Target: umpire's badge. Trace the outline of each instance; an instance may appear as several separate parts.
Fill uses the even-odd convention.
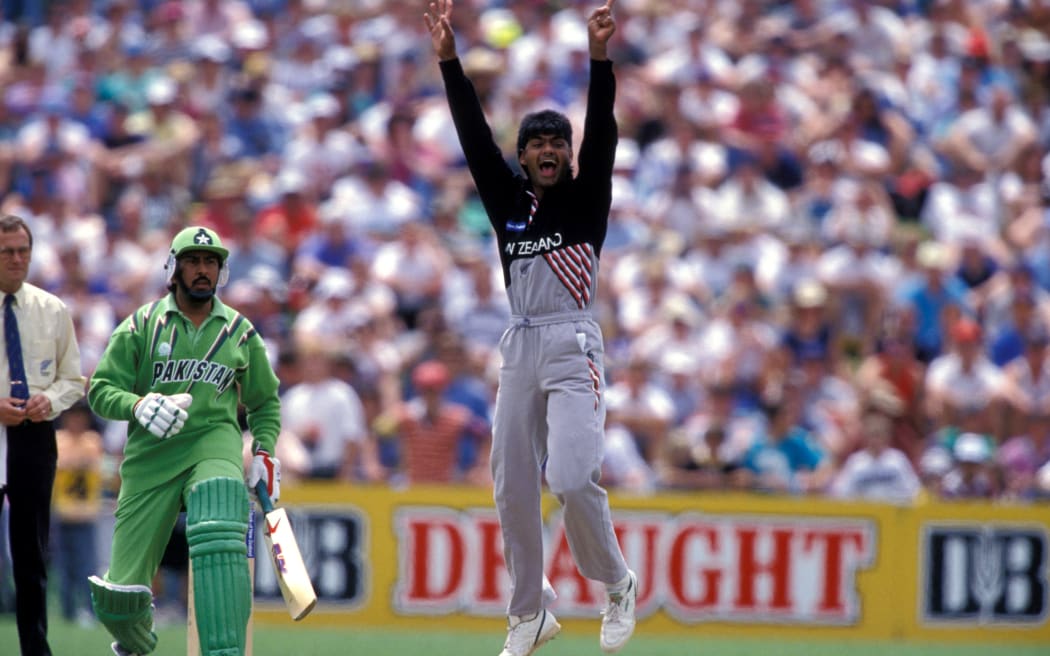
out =
[[[160,357],[168,357],[171,353],[171,345],[166,342],[162,342],[158,347],[157,352]]]

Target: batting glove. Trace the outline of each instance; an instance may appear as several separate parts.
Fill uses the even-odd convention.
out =
[[[252,497],[257,498],[255,491],[256,486],[259,481],[265,482],[268,494],[273,503],[277,503],[280,492],[280,460],[272,456],[264,449],[257,449],[249,466],[246,478],[247,487]]]
[[[183,427],[189,415],[186,410],[192,402],[192,396],[186,393],[167,396],[155,392],[148,394],[140,399],[134,407],[134,416],[138,422],[159,439],[166,439],[178,433]]]

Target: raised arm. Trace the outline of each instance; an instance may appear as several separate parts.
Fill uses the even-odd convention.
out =
[[[494,204],[508,198],[517,181],[515,173],[507,164],[492,134],[476,91],[465,74],[456,52],[455,38],[451,25],[452,0],[435,0],[429,4],[428,10],[424,14],[424,22],[431,35],[433,46],[438,59],[452,118],[471,174],[491,221],[493,216],[503,216],[503,212],[496,210]]]
[[[607,0],[605,5],[593,11],[587,22],[588,34],[589,54],[591,59],[601,61],[607,60],[607,43],[617,28],[612,14],[613,0]]]
[[[613,0],[607,0],[606,4],[594,10],[587,21],[588,36],[591,65],[586,114],[578,161],[578,182],[590,191],[596,213],[595,220],[606,223],[611,202],[611,180],[618,135],[613,108],[615,96],[615,82],[611,62],[607,56],[607,44],[617,26],[612,15]]]
[[[448,61],[457,57],[455,39],[450,20],[453,4],[452,0],[438,0],[429,3],[428,8],[424,13],[424,24],[430,33],[434,49],[440,61]]]

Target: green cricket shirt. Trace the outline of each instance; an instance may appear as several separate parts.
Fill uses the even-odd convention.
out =
[[[245,406],[249,431],[261,447],[273,453],[280,426],[279,382],[269,362],[263,341],[249,320],[214,297],[213,310],[198,329],[177,307],[172,293],[137,309],[116,328],[90,381],[88,400],[95,413],[106,419],[128,421],[128,437],[121,467],[122,493],[137,493],[163,484],[200,461],[213,458],[225,459],[242,466],[243,438],[237,415],[240,402]],[[137,401],[151,391],[167,395],[188,392],[193,396],[185,426],[178,434],[161,441],[136,421],[132,412]]]

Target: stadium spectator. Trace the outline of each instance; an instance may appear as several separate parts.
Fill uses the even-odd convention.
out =
[[[892,432],[890,419],[879,412],[868,410],[862,416],[860,426],[862,448],[847,457],[831,483],[829,491],[833,497],[848,498],[903,504],[912,503],[920,492],[920,482],[906,455],[890,446]]]
[[[445,400],[445,393],[451,381],[451,374],[444,364],[433,359],[417,364],[412,371],[411,382],[417,396],[385,411],[374,423],[380,439],[388,443],[384,463],[390,470],[387,475],[393,484],[413,484],[467,482],[474,484],[491,484],[491,476],[488,471],[488,446],[490,431],[488,424],[471,413],[467,407]],[[460,468],[460,441],[465,433],[476,442],[474,450],[480,457],[466,470]]]
[[[334,376],[332,342],[302,341],[295,355],[303,378],[281,394],[282,428],[298,436],[309,457],[306,475],[312,479],[376,480],[380,478],[375,447],[367,431],[363,406],[357,393],[348,383]]]
[[[185,111],[199,120],[209,116],[219,120],[222,113],[226,111],[232,72],[228,65],[232,57],[232,48],[222,39],[213,35],[197,34],[190,41],[186,61],[195,67],[194,72],[184,83]]]
[[[960,499],[991,498],[998,493],[1000,482],[993,458],[993,450],[989,440],[986,436],[970,432],[959,434],[952,445],[953,467],[944,477],[942,485],[942,495],[946,498]]]
[[[192,195],[196,198],[203,196],[207,183],[217,169],[229,164],[235,156],[223,132],[220,117],[212,112],[202,116],[194,118],[200,129],[200,137],[190,148],[188,155],[189,163],[188,181],[187,185]]]
[[[992,434],[1002,430],[1001,399],[1002,371],[988,359],[984,352],[983,336],[979,325],[971,319],[961,318],[951,326],[952,350],[934,359],[929,365],[924,380],[924,399],[927,417],[936,426],[942,428],[950,427],[962,431]]]
[[[293,254],[305,238],[317,229],[318,224],[317,209],[313,196],[310,192],[304,172],[294,168],[285,168],[276,175],[272,183],[273,200],[259,211],[255,218],[256,229],[259,235],[272,242],[283,246],[287,255]]]
[[[732,238],[728,223],[719,217],[713,216],[701,223],[698,235],[694,241],[687,243],[687,249],[682,258],[691,278],[697,281],[699,289],[695,295],[702,301],[723,296],[730,284],[734,267],[738,257],[733,247]]]
[[[246,78],[230,84],[226,93],[224,136],[233,156],[257,160],[268,170],[279,165],[282,161],[278,156],[286,135],[280,124],[270,118],[263,108],[263,95],[258,83]]]
[[[787,312],[786,321],[780,332],[779,343],[767,366],[767,377],[779,374],[779,378],[783,379],[791,370],[800,365],[805,353],[814,349],[828,353],[832,359],[832,366],[835,366],[835,360],[840,353],[837,343],[835,328],[828,313],[828,292],[824,285],[814,279],[806,279],[799,282],[792,291]]]
[[[966,236],[959,242],[956,267],[953,275],[963,282],[968,289],[973,306],[981,312],[987,303],[988,297],[996,287],[995,282],[998,274],[1002,268],[1001,263],[989,253],[981,239],[975,236]]]
[[[278,243],[259,232],[255,217],[242,194],[241,185],[247,183],[237,180],[239,173],[229,172],[234,179],[227,182],[218,179],[212,180],[207,212],[202,218],[202,223],[207,224],[214,217],[217,232],[225,239],[224,232],[229,236],[225,243],[229,244],[231,262],[239,267],[237,275],[231,272],[231,281],[236,282],[261,267],[273,270],[283,279],[288,279],[289,266],[286,250]],[[231,194],[233,198],[225,199],[220,197],[225,194]],[[231,185],[231,189],[222,189],[223,184]]]
[[[892,284],[898,264],[878,247],[880,238],[876,228],[854,215],[843,235],[843,241],[833,245],[819,257],[816,267],[818,279],[828,290],[832,301],[829,310],[837,337],[837,343],[844,356],[858,358],[870,353],[887,301],[888,290]]]
[[[840,370],[833,369],[829,351],[818,347],[809,347],[800,354],[800,363],[792,377],[792,386],[796,388],[800,398],[801,425],[813,433],[821,449],[837,463],[841,463],[845,457],[859,446],[856,440],[862,398],[860,392]]]
[[[913,346],[919,360],[927,364],[941,354],[947,340],[947,330],[952,320],[962,315],[973,315],[963,283],[949,274],[950,254],[946,245],[928,239],[919,244],[915,256],[916,263],[921,274],[917,279],[905,279],[896,291],[898,303],[905,314],[902,321],[911,326]]]
[[[444,364],[449,373],[449,381],[444,391],[445,400],[465,407],[470,410],[474,420],[484,425],[491,423],[491,408],[494,398],[495,390],[488,378],[488,371],[494,357],[491,351],[473,346],[461,332],[448,330],[434,336],[429,353],[423,356],[424,359],[433,359]],[[468,430],[461,438],[459,445],[459,468],[467,472],[486,456],[477,452],[478,446],[485,446]]]
[[[128,194],[137,196],[141,215],[141,228],[144,233],[160,236],[166,235],[169,231],[185,222],[191,198],[183,180],[179,178],[179,172],[173,169],[171,162],[150,159],[135,182],[124,191]]]
[[[328,93],[315,93],[304,99],[303,103],[306,120],[297,126],[283,152],[283,158],[287,166],[303,173],[306,179],[305,189],[310,196],[325,200],[333,193],[333,183],[344,176],[364,154],[363,149],[355,136],[341,128],[343,110],[338,98]],[[311,85],[314,89],[328,87]]]
[[[1050,325],[1050,291],[1039,282],[1035,267],[1026,259],[1018,259],[1003,267],[1002,271],[990,281],[987,298],[982,309],[981,317],[984,325],[993,335],[1009,325],[1012,317],[1015,298],[1026,297],[1032,302],[1032,319]]]
[[[759,491],[798,494],[823,492],[834,472],[833,463],[822,451],[811,433],[799,425],[800,417],[798,399],[787,389],[779,399],[771,400],[764,408],[766,415],[766,429],[744,456],[742,465],[754,475],[750,486]]]
[[[727,297],[726,305],[721,314],[714,317],[703,330],[698,341],[701,352],[701,367],[715,376],[726,379],[733,387],[736,400],[743,408],[754,408],[758,401],[763,383],[762,376],[766,371],[767,363],[777,344],[777,336],[771,324],[761,317],[761,308],[752,299]]]
[[[277,360],[287,351],[292,329],[292,318],[288,310],[288,287],[284,277],[276,269],[263,265],[257,265],[250,270],[247,276],[239,276],[235,282],[229,284],[228,295],[231,303],[243,314],[251,320],[266,344],[272,360]],[[282,376],[282,383],[289,384],[293,382]]]
[[[842,179],[836,184],[835,193],[831,200],[831,206],[821,225],[822,237],[827,243],[834,244],[855,241],[860,234],[864,241],[878,251],[885,252],[890,242],[896,219],[892,206],[892,202],[884,187],[877,181],[868,178],[858,180]]]
[[[674,406],[672,400],[665,390],[653,380],[653,364],[642,356],[634,356],[624,367],[615,373],[606,391],[606,426],[624,429],[645,461],[652,462],[662,449],[674,415]]]
[[[890,418],[893,424],[891,446],[905,453],[917,469],[924,454],[925,437],[929,431],[923,398],[926,366],[916,358],[903,327],[891,321],[887,321],[873,353],[865,357],[860,363],[855,373],[855,384],[866,402],[878,408]]]
[[[647,330],[640,334],[633,344],[631,349],[633,354],[652,363],[658,373],[681,369],[685,372],[697,373],[700,361],[699,356],[695,352],[695,345],[700,337],[703,314],[698,305],[693,298],[685,295],[675,294],[665,299],[656,312],[657,321]]]
[[[631,339],[638,339],[652,328],[661,325],[661,308],[670,303],[691,303],[688,294],[677,285],[675,279],[676,267],[663,252],[622,256],[615,264],[614,277],[617,288],[616,319]]]
[[[790,201],[787,193],[765,178],[758,155],[750,151],[742,150],[736,156],[727,178],[717,188],[714,200],[715,212],[722,217],[735,223],[739,229],[753,232],[775,231],[786,224],[790,217]]]
[[[996,366],[1005,367],[1009,362],[1023,354],[1026,350],[1027,334],[1039,331],[1043,324],[1042,319],[1038,315],[1036,301],[1030,293],[1019,291],[1011,294],[1008,318],[999,317],[998,329],[989,339],[988,351],[990,359]]]
[[[764,429],[765,419],[757,412],[739,407],[736,402],[735,388],[731,381],[714,378],[707,382],[704,397],[698,410],[686,419],[683,425],[673,430],[667,439],[667,446],[656,462],[662,484],[674,488],[698,486],[702,489],[717,489],[725,485],[743,488],[747,483],[746,472],[742,471],[744,456]]]
[[[933,444],[925,449],[920,458],[916,470],[923,488],[922,495],[927,500],[935,500],[941,498],[943,494],[943,484],[945,475],[951,471],[954,464],[954,460],[950,451],[941,444]]]
[[[979,107],[962,114],[951,126],[942,145],[943,152],[958,166],[984,174],[990,172],[999,175],[1009,170],[1025,150],[1034,143],[1037,135],[1035,124],[1023,107],[1019,105],[1013,91],[1005,85],[998,85],[988,89],[988,100]]]
[[[725,427],[712,423],[699,432],[684,429],[672,436],[668,443],[666,452],[660,462],[659,476],[663,486],[668,489],[696,491],[709,490],[744,489],[748,484],[750,477],[744,468],[739,454],[733,454],[731,449],[727,449]]]
[[[1050,335],[1044,323],[1039,322],[1029,325],[1025,331],[1016,335],[1020,343],[1018,356],[1000,365],[1003,375],[1001,394],[1005,404],[1004,410],[1008,413],[1005,435],[1014,435],[1030,426],[1030,422],[1050,412],[1050,363],[1047,359],[1047,348],[1050,343]]]
[[[403,183],[390,177],[390,172],[384,163],[373,157],[365,157],[355,164],[354,171],[336,180],[332,190],[332,197],[341,203],[354,232],[379,241],[389,241],[409,225],[416,223],[423,213],[423,198],[415,191]]]
[[[58,455],[53,502],[56,519],[55,553],[57,562],[62,616],[68,621],[87,627],[95,624],[86,580],[97,568],[96,528],[102,507],[103,489],[103,449],[102,438],[95,428],[96,422],[86,402],[82,400],[73,405],[63,416],[56,437]]]
[[[510,305],[503,290],[500,274],[481,254],[472,251],[459,258],[456,268],[461,277],[458,285],[448,284],[444,286],[442,303],[446,321],[463,339],[468,347],[490,353],[495,351],[511,316]]]
[[[422,311],[440,307],[444,282],[453,265],[448,253],[442,250],[431,229],[421,222],[410,222],[404,226],[400,239],[388,241],[377,248],[372,265],[372,272],[377,281],[388,286],[394,293],[397,305],[396,312],[406,328],[412,330],[416,328],[418,316]]]
[[[308,280],[317,280],[328,267],[351,269],[354,259],[363,255],[370,246],[350,229],[350,226],[339,203],[329,200],[320,205],[318,211],[318,228],[306,237],[297,249],[292,258],[291,269],[295,275]]]
[[[1031,432],[1027,435],[1021,435],[1006,440],[996,451],[996,465],[999,469],[1002,488],[997,495],[999,499],[1009,501],[1030,502],[1037,497],[1036,475],[1040,464],[1048,461],[1045,445],[1045,420],[1031,422]]]

